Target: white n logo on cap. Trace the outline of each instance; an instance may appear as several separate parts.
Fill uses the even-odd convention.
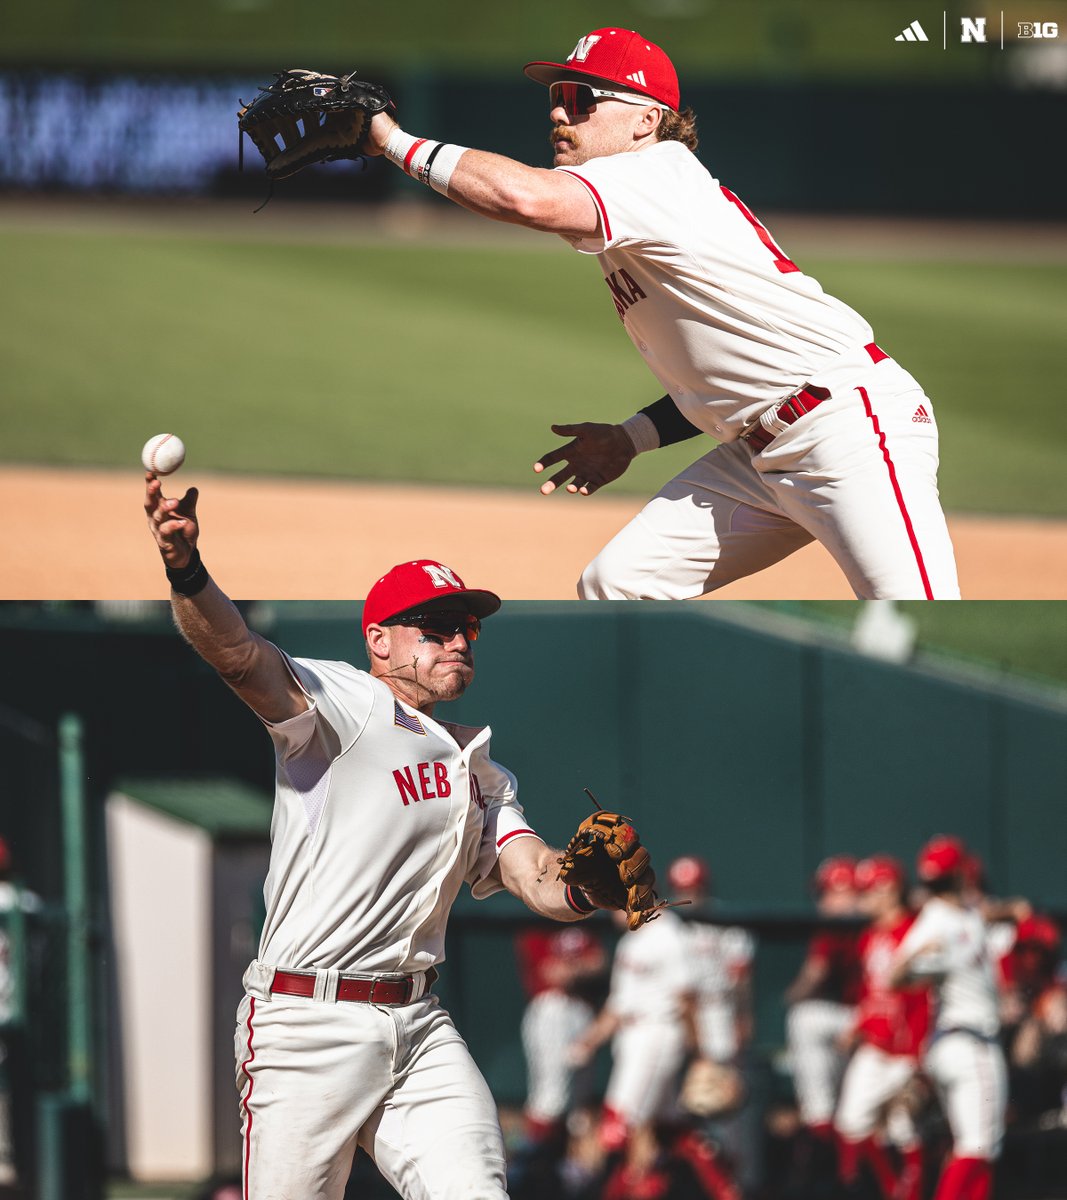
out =
[[[595,44],[601,39],[599,35],[587,35],[581,39],[566,60],[568,62],[575,61],[584,62]]]
[[[439,564],[424,564],[423,569],[427,574],[435,588],[454,588],[460,590],[464,589],[462,583],[449,568]]]

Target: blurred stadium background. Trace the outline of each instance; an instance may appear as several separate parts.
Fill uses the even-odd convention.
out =
[[[814,923],[810,875],[825,854],[888,852],[911,864],[919,844],[937,832],[959,833],[982,859],[994,894],[1025,896],[1042,912],[1066,919],[1067,671],[1063,604],[906,605],[891,613],[908,625],[894,662],[862,652],[864,622],[888,615],[884,605],[507,604],[479,647],[479,678],[450,716],[494,727],[494,753],[516,773],[534,827],[558,844],[584,812],[583,786],[634,817],[661,866],[680,853],[700,853],[713,867],[716,919],[745,926],[755,935],[755,1038],[749,1073],[757,1114],[790,1104],[790,1081],[783,1062],[783,989],[797,968]],[[40,899],[40,908],[3,917],[14,955],[15,1004],[5,1027],[20,1165],[42,1200],[78,1200],[108,1196],[207,1196],[206,1179],[227,1179],[239,1157],[232,1055],[233,1022],[243,968],[255,951],[268,842],[274,756],[258,722],[174,634],[162,603],[22,605],[0,605],[0,650],[6,679],[0,722],[5,784],[0,794],[0,834],[10,846],[20,885]],[[510,896],[479,905],[464,895],[455,908],[440,990],[507,1115],[520,1107],[526,1086],[517,1030],[524,1000],[515,953],[515,935],[537,924]],[[251,623],[294,654],[361,661],[355,605],[258,602],[245,608]],[[1064,1195],[1067,1132],[1051,1130],[1039,1140],[1024,1122],[1013,1127],[996,1195],[1041,1200]],[[759,1163],[771,1162],[771,1140],[757,1120]]]
[[[649,400],[652,381],[607,314],[599,276],[557,240],[476,221],[389,168],[333,164],[282,183],[267,210],[252,217],[266,190],[256,154],[238,174],[235,107],[289,63],[381,76],[394,89],[408,127],[546,164],[545,96],[519,70],[527,59],[566,54],[580,34],[607,22],[638,27],[677,58],[685,98],[701,116],[701,158],[769,222],[795,259],[872,320],[880,342],[901,356],[935,400],[943,436],[942,493],[950,512],[1066,515],[1061,477],[1067,433],[1059,383],[1067,300],[1067,238],[1060,144],[1067,117],[1067,5],[1060,0],[1014,0],[999,7],[972,0],[937,7],[905,0],[629,0],[516,6],[416,1],[397,11],[325,0],[312,10],[291,0],[197,0],[172,10],[120,0],[54,0],[6,9],[0,52],[0,244],[9,283],[0,302],[0,355],[5,363],[0,462],[130,465],[146,436],[179,420],[200,467],[236,471],[525,487],[551,419],[614,419]],[[685,446],[642,458],[616,487],[645,493],[690,459]],[[395,410],[421,435],[385,450],[366,431]],[[986,17],[989,43],[960,44],[960,17]],[[1058,22],[1058,39],[1019,39],[1019,21]],[[931,41],[897,43],[896,34],[919,18]],[[406,368],[413,357],[436,364],[432,385]]]

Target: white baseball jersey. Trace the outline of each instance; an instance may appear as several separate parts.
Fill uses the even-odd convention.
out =
[[[608,1006],[625,1023],[671,1023],[679,1021],[682,1009],[681,1000],[684,993],[695,991],[696,982],[692,969],[685,925],[677,915],[665,910],[655,919],[624,935],[618,943],[613,961]]]
[[[911,375],[874,344],[870,324],[799,270],[740,199],[717,181],[685,146],[670,140],[633,151],[591,159],[577,167],[558,167],[583,182],[598,209],[601,227],[595,236],[568,239],[579,252],[597,255],[619,317],[647,364],[691,425],[722,442],[668,483],[584,570],[577,591],[583,599],[688,599],[764,569],[817,538],[837,561],[859,599],[959,598],[954,555],[937,488],[938,436],[931,402]],[[777,406],[805,385],[825,391],[827,397],[792,423],[777,416]],[[762,448],[739,435],[757,424],[774,438]]]
[[[935,976],[936,1014],[934,1024],[935,1033],[950,1029],[967,1029],[987,1037],[995,1037],[999,1030],[998,1002],[993,967],[987,945],[987,927],[980,914],[973,910],[958,907],[935,896],[928,900],[901,943],[898,953],[903,957],[922,951],[912,962],[910,971],[917,976]]]
[[[935,1029],[924,1058],[924,1069],[935,1085],[952,1132],[954,1157],[996,1160],[1002,1147],[1007,1099],[1007,1070],[998,1040],[999,1020],[994,968],[988,948],[986,923],[977,911],[959,907],[935,896],[928,900],[900,946],[900,955],[920,954],[910,962],[913,974],[933,977],[936,1003]]]
[[[464,881],[479,900],[501,889],[490,877],[501,847],[516,837],[533,836],[517,803],[515,777],[489,758],[490,730],[440,722],[401,703],[385,683],[346,663],[289,659],[290,668],[308,697],[309,711],[268,727],[276,747],[277,775],[270,865],[265,885],[266,915],[258,960],[274,966],[382,973],[423,971],[443,959],[446,918]]]
[[[685,924],[696,998],[696,1017],[701,1055],[719,1062],[726,1062],[735,1057],[739,1049],[737,1034],[737,990],[740,979],[748,973],[754,954],[754,940],[743,928],[719,926],[696,921]]]
[[[567,240],[580,252],[597,254],[620,319],[646,362],[687,420],[721,441],[731,441],[768,406],[786,396],[845,351],[874,340],[870,324],[793,264],[744,204],[713,177],[694,154],[677,141],[656,142],[639,151],[594,158],[576,167],[559,167],[585,184],[597,207],[601,224],[597,236]]]

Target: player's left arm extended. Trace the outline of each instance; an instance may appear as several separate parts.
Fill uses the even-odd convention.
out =
[[[494,873],[506,890],[519,899],[534,912],[553,920],[571,922],[581,919],[589,913],[576,911],[567,901],[565,885],[557,879],[559,852],[534,837],[522,837],[512,841],[501,850]]]
[[[390,114],[381,111],[372,118],[365,152],[369,155],[385,155],[400,168],[425,182],[454,202],[482,216],[568,237],[581,237],[594,235],[599,227],[599,212],[584,184],[564,172],[531,167],[503,155],[415,138],[403,132]],[[430,157],[436,147],[441,146],[431,163]]]

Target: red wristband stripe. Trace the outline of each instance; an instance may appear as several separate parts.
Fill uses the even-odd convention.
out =
[[[417,150],[426,143],[427,138],[421,138],[416,140],[410,148],[405,156],[403,164],[403,168],[406,173],[411,174],[410,167],[411,162]]]
[[[573,885],[567,884],[564,890],[565,901],[572,910],[583,915],[588,915],[597,907],[592,903],[581,889]]]

